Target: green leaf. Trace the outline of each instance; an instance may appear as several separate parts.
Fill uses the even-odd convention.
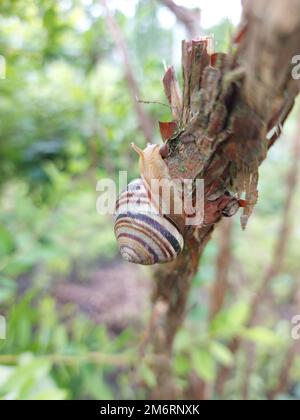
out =
[[[56,15],[55,10],[53,8],[49,8],[49,9],[45,11],[44,17],[43,20],[46,27],[50,28],[55,25]]]
[[[54,387],[50,387],[46,389],[39,392],[34,396],[34,400],[44,400],[42,401],[49,400],[66,400],[68,394],[66,390],[59,389]]]
[[[241,302],[236,304],[225,310],[219,313],[214,319],[211,324],[210,328],[210,332],[212,336],[220,338],[227,338],[227,339],[239,334],[243,329],[244,326],[247,321],[249,314],[249,305],[245,303]]]
[[[140,367],[139,371],[142,378],[149,387],[152,388],[156,386],[156,379],[154,374],[152,370],[144,363],[140,366]]]
[[[210,348],[212,354],[216,361],[217,361],[224,366],[228,367],[232,366],[234,362],[234,358],[232,353],[227,347],[222,344],[218,342],[215,341],[211,343]]]
[[[13,297],[14,296],[17,289],[16,283],[10,279],[2,277],[0,277],[0,303],[3,303],[7,301]]]
[[[35,400],[42,399],[65,399],[67,395],[66,391],[58,388],[56,386],[49,374],[51,365],[46,358],[41,358],[35,359],[33,355],[28,353],[23,353],[18,360],[18,365],[3,373],[6,373],[5,378],[1,382],[0,395],[7,399],[18,400],[27,400],[31,399]],[[4,369],[2,366],[0,372]]]
[[[178,352],[186,350],[190,348],[191,344],[191,335],[189,331],[185,329],[181,329],[176,336],[175,340],[174,345],[175,352]]]
[[[203,380],[209,383],[211,383],[214,381],[216,373],[216,364],[214,359],[208,350],[202,349],[198,350],[197,350],[192,353],[192,367]]]
[[[245,329],[241,334],[244,339],[248,340],[260,345],[268,347],[271,346],[275,346],[279,344],[280,343],[280,339],[276,333],[269,329],[264,327],[252,327],[254,328]]]
[[[174,365],[174,369],[176,374],[186,376],[191,369],[191,361],[189,356],[182,354],[178,354],[175,356]]]
[[[2,225],[0,225],[0,256],[4,257],[3,256],[11,254],[15,249],[15,244],[12,236],[10,232]]]
[[[5,267],[5,275],[9,276],[16,277],[24,273],[28,272],[28,270],[32,267],[32,263],[29,261],[24,257],[13,256],[13,258],[9,258],[9,261]]]

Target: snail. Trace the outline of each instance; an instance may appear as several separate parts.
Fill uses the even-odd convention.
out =
[[[175,222],[165,210],[169,203],[164,202],[164,198],[160,197],[151,190],[151,186],[152,180],[162,181],[170,185],[174,189],[171,198],[173,205],[179,204],[180,197],[175,185],[173,185],[166,165],[162,157],[160,150],[160,146],[156,144],[150,144],[143,150],[132,144],[133,149],[137,152],[140,157],[139,165],[141,174],[141,178],[135,180],[128,184],[127,188],[121,193],[116,203],[115,216],[115,224],[114,228],[120,251],[123,258],[129,262],[145,265],[151,265],[157,263],[165,263],[171,261],[177,257],[183,249],[184,243],[182,234]]]
[[[133,148],[139,156],[139,166],[141,177],[130,182],[127,187],[120,195],[116,203],[114,219],[114,229],[121,255],[126,261],[137,264],[146,265],[169,262],[175,259],[180,254],[184,247],[185,217],[189,212],[187,208],[183,206],[183,200],[182,191],[171,177],[167,166],[162,157],[166,157],[168,151],[165,146],[160,146],[156,144],[150,144],[143,150],[132,143]],[[221,191],[217,195],[211,194],[207,200],[215,202],[207,212],[206,219],[212,225],[220,219],[221,215],[229,217],[236,213],[239,207],[245,207],[247,202],[231,196],[228,191]],[[154,180],[163,185],[167,185],[169,193],[165,195],[164,190],[152,188]],[[202,227],[202,224],[196,226]]]

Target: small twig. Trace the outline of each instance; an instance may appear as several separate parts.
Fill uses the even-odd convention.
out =
[[[177,5],[173,0],[160,0],[160,2],[166,6],[171,12],[173,12],[179,22],[181,22],[185,27],[189,38],[191,39],[199,37],[201,34],[201,27],[200,22],[201,12],[199,8],[194,9],[190,9],[182,6]]]
[[[152,101],[142,100],[138,98],[136,98],[136,99],[138,103],[147,104],[147,105],[150,104],[155,104],[160,105],[166,107],[171,110],[172,110],[171,106],[170,106],[167,104],[157,101]]]

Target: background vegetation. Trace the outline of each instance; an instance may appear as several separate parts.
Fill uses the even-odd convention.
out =
[[[7,340],[0,340],[0,399],[89,399],[144,398],[157,386],[147,354],[137,367],[136,360],[149,312],[152,273],[145,269],[126,265],[119,260],[111,219],[96,213],[96,181],[104,177],[116,177],[119,170],[130,169],[130,178],[137,175],[136,159],[128,144],[133,140],[142,146],[145,140],[124,69],[124,56],[116,42],[100,2],[89,0],[23,0],[13,1],[3,0],[0,5],[0,54],[6,59],[6,78],[0,82],[0,312],[7,319]],[[300,360],[295,341],[291,336],[291,317],[300,313],[299,260],[300,231],[297,222],[300,199],[300,191],[295,181],[293,133],[297,114],[296,109],[289,120],[282,136],[261,168],[259,203],[246,231],[242,232],[238,219],[218,227],[205,252],[199,272],[194,280],[186,322],[176,338],[174,360],[174,377],[181,397],[240,398],[300,398]],[[143,100],[165,102],[161,81],[164,60],[180,69],[180,38],[186,36],[183,28],[159,1],[131,0],[126,14],[119,8],[113,9],[116,23],[122,34],[131,69]],[[140,104],[145,114],[153,123],[153,138],[158,139],[157,121],[170,119],[169,108],[154,103]],[[205,32],[216,34],[217,49],[225,51],[232,25],[227,19]],[[215,311],[216,285],[222,276],[222,304]],[[260,296],[253,314],[253,296]]]

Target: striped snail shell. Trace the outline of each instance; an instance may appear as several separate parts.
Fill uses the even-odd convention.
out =
[[[138,264],[147,265],[151,265],[157,263],[165,263],[175,259],[182,250],[184,245],[183,237],[171,219],[164,215],[160,214],[151,201],[143,180],[140,178],[129,183],[125,191],[121,193],[116,203],[115,220],[115,235],[117,239],[121,255],[126,261]]]

